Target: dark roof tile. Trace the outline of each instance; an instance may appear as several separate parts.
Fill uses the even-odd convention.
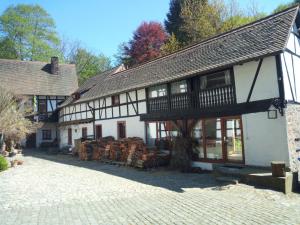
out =
[[[274,55],[284,50],[288,39],[291,27],[294,22],[299,9],[297,6],[284,11],[267,17],[260,20],[220,35],[216,36],[192,46],[172,54],[157,59],[130,69],[111,75],[103,74],[98,75],[98,80],[94,86],[80,98],[77,102],[81,102],[130,90],[137,88],[141,88],[157,84],[187,77],[193,75],[206,72],[252,60],[269,55]],[[91,82],[94,82],[92,77]]]
[[[59,75],[54,75],[50,73],[50,65],[44,62],[40,62],[24,61],[14,60],[0,59],[0,84],[16,94],[21,95],[49,95],[64,96],[68,96],[75,91],[78,87],[76,71],[75,65],[67,64],[59,64]]]

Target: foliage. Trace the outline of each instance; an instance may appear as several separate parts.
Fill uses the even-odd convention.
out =
[[[0,86],[0,133],[4,135],[6,144],[8,141],[8,146],[10,146],[12,142],[18,142],[25,138],[29,134],[35,131],[38,125],[33,123],[25,117],[25,112],[18,107],[15,97],[8,91],[4,88]]]
[[[11,40],[8,42],[4,42],[6,45],[5,49],[8,50],[6,55],[3,51],[0,57],[11,58],[11,55],[15,56],[15,52],[18,59],[25,60],[31,60],[48,61],[50,57],[59,54],[58,47],[60,41],[55,30],[55,23],[51,17],[43,8],[38,5],[33,5],[19,4],[15,6],[9,6],[4,12],[0,18],[0,24],[1,36],[6,40]]]
[[[165,24],[166,29],[170,35],[174,33],[181,46],[189,45],[208,38],[212,36],[238,27],[264,16],[258,11],[257,6],[253,3],[247,7],[247,11],[245,12],[239,8],[238,2],[235,0],[223,1],[225,0],[171,0],[169,10]]]
[[[18,57],[17,52],[14,46],[14,42],[11,40],[7,38],[2,38],[0,41],[0,58],[11,59],[17,59]]]
[[[163,27],[160,23],[154,22],[143,22],[136,30],[133,35],[133,39],[129,41],[128,45],[124,45],[123,54],[129,63],[130,66],[148,61],[157,57],[160,56],[160,50],[161,46],[165,43],[167,39],[167,35]]]
[[[8,163],[6,159],[2,156],[0,154],[0,172],[8,169]]]
[[[64,58],[65,62],[76,64],[76,69],[78,77],[79,83],[81,84],[87,79],[102,72],[111,68],[111,60],[103,54],[96,55],[91,51],[83,47],[81,43],[77,41],[73,41],[65,38],[63,38],[60,47],[60,51]]]
[[[285,4],[281,4],[272,12],[276,13],[284,10],[295,5],[300,4],[300,0],[295,0],[293,1]]]
[[[183,44],[191,44],[208,38],[218,33],[218,28],[221,24],[221,20],[220,16],[215,8],[205,0],[184,0],[182,7],[181,16],[183,19],[183,24],[180,30],[186,34],[184,41],[183,39]]]
[[[177,51],[180,49],[180,44],[179,42],[173,32],[172,34],[168,39],[166,43],[161,47],[161,53],[162,55],[166,55]]]
[[[89,78],[111,68],[111,63],[110,59],[102,54],[98,55],[96,55],[83,48],[79,48],[78,50],[77,48],[76,54],[72,57],[71,62],[72,63],[76,64],[76,68],[78,76],[79,82],[80,83],[82,83]]]
[[[183,17],[182,19],[181,14],[182,4],[183,0],[171,0],[170,2],[169,11],[167,14],[167,18],[164,22],[165,28],[168,33],[172,35],[173,33],[180,42],[183,42],[185,35],[180,29],[180,28],[183,24]]]

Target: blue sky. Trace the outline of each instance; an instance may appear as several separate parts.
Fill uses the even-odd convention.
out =
[[[169,0],[38,0],[0,0],[0,14],[10,5],[19,3],[30,4],[40,4],[54,18],[59,35],[75,41],[80,41],[86,47],[96,53],[101,52],[110,57],[116,53],[119,44],[130,39],[134,30],[140,25],[142,21],[154,21],[163,22],[169,7]],[[258,6],[260,10],[269,13],[281,3],[290,2],[287,0],[253,0]],[[241,6],[246,8],[251,0],[239,0]]]

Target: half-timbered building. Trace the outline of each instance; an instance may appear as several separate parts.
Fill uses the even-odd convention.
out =
[[[136,136],[143,138],[150,146],[160,139],[170,139],[179,135],[192,137],[194,141],[192,155],[195,166],[211,170],[214,163],[232,163],[257,166],[270,166],[270,162],[276,160],[284,161],[291,170],[296,171],[298,167],[297,150],[300,138],[300,38],[299,34],[300,22],[299,7],[294,7],[222,34],[211,38],[177,52],[129,69],[121,66],[110,70],[91,78],[67,99],[61,107],[59,118],[61,146],[74,144],[74,139],[89,136],[96,138],[103,136],[113,136],[117,138]]]
[[[17,97],[20,107],[27,111],[30,115],[29,118],[34,121],[38,121],[41,126],[36,132],[27,137],[23,144],[29,147],[39,147],[43,143],[52,143],[58,136],[57,122],[58,124],[58,105],[61,103],[75,91],[78,87],[75,65],[67,64],[59,64],[59,61],[57,57],[52,57],[50,63],[1,59],[0,60],[0,85],[2,86],[11,92]]]

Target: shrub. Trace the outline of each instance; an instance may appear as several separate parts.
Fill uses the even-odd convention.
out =
[[[2,156],[0,156],[0,172],[5,170],[8,169],[8,163],[6,159]]]

